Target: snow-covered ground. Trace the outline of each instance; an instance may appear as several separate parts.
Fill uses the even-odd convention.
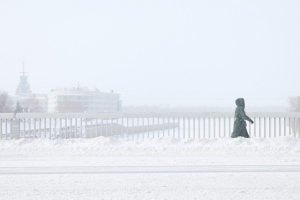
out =
[[[239,200],[243,199],[252,200],[264,200],[268,199],[272,200],[277,199],[298,200],[300,196],[300,173],[202,173],[198,174],[89,174],[77,174],[73,175],[69,174],[39,175],[2,175],[0,181],[0,198],[4,200],[18,200],[23,199],[46,200],[50,199],[57,200],[69,200],[73,199],[84,200],[104,199],[114,200],[118,199],[155,200],[161,200],[165,199],[176,200],[193,200],[198,199],[227,200]]]
[[[40,139],[0,140],[0,199],[299,199],[300,193],[300,139],[289,136],[269,139],[255,138],[247,139],[243,138],[177,139],[172,137],[151,139],[135,141],[102,137],[91,139],[64,139],[56,140]]]
[[[47,166],[51,165],[56,166],[66,165],[71,166],[82,166],[86,165],[93,166],[112,166],[116,165],[125,166],[146,165],[144,166],[169,165],[197,165],[210,164],[249,165],[269,164],[279,165],[277,164],[300,165],[300,138],[288,137],[279,137],[270,139],[256,138],[238,138],[234,139],[228,138],[196,139],[189,139],[163,138],[134,141],[123,139],[118,139],[101,137],[92,139],[62,139],[58,140],[38,139],[32,140],[28,139],[12,140],[0,140],[0,155],[1,159],[0,166],[42,166],[43,162]]]

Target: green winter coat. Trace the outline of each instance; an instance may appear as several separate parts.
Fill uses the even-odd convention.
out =
[[[235,115],[234,128],[233,132],[231,136],[231,138],[235,138],[240,136],[242,137],[249,138],[249,136],[246,127],[247,126],[245,120],[249,121],[249,122],[253,123],[253,122],[246,114],[244,110],[245,108],[245,103],[243,98],[240,98],[236,100],[236,103],[237,107],[235,111]]]

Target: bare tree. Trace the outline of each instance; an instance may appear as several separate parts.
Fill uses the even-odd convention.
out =
[[[291,112],[300,112],[300,96],[295,96],[293,97],[289,97],[289,109],[287,109]],[[299,131],[299,124],[300,126],[299,120],[291,119],[290,118],[288,125],[288,126],[295,135],[297,131],[298,129]]]
[[[57,111],[61,113],[66,113],[79,112],[83,112],[84,110],[84,106],[83,108],[82,102],[66,100],[62,100],[57,102]]]
[[[9,97],[6,92],[1,92],[0,95],[0,113],[8,113],[13,112],[13,102]]]
[[[37,99],[35,95],[29,95],[31,96],[27,99],[23,100],[21,104],[23,109],[24,109],[25,112],[43,112],[43,110],[38,99]]]
[[[294,112],[300,112],[300,96],[295,96],[293,97],[289,97],[289,111]]]

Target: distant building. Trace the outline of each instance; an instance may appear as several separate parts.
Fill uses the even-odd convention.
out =
[[[47,106],[48,108],[47,99],[47,95],[45,94],[38,94],[32,93],[30,89],[30,85],[27,80],[29,76],[25,76],[24,65],[23,63],[23,69],[22,76],[20,76],[20,81],[17,87],[16,91],[15,96],[10,96],[15,106],[18,101],[20,102],[20,106],[24,109],[24,112],[47,112]]]
[[[28,82],[28,76],[25,75],[24,64],[23,65],[23,71],[20,77],[20,81],[17,87],[15,95],[9,97],[12,101],[14,110],[18,101],[24,112],[60,112],[64,113],[75,112],[98,113],[105,112],[118,112],[122,110],[122,102],[120,99],[120,94],[114,93],[112,90],[110,93],[106,92],[101,92],[97,89],[91,90],[85,87],[80,87],[69,89],[56,89],[47,94],[40,94],[32,93],[30,86]]]
[[[81,87],[69,89],[59,89],[53,90],[47,95],[48,99],[48,112],[85,112],[89,113],[112,112],[118,112],[122,110],[122,103],[120,99],[120,95],[111,91],[111,93],[100,92],[98,89],[92,90],[87,89],[89,88]]]

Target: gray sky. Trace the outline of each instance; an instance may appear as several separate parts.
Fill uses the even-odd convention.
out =
[[[0,89],[13,94],[19,81],[19,73],[22,69],[22,63],[24,59],[32,91],[36,93],[47,93],[52,89],[59,87],[74,87],[79,82],[81,86],[96,87],[103,91],[113,90],[120,94],[124,105],[165,105],[234,106],[235,98],[244,97],[248,106],[266,106],[270,105],[287,106],[287,96],[300,95],[300,1],[276,0],[264,1],[212,1],[163,0],[139,1],[99,1],[66,1],[26,1],[0,0]]]

